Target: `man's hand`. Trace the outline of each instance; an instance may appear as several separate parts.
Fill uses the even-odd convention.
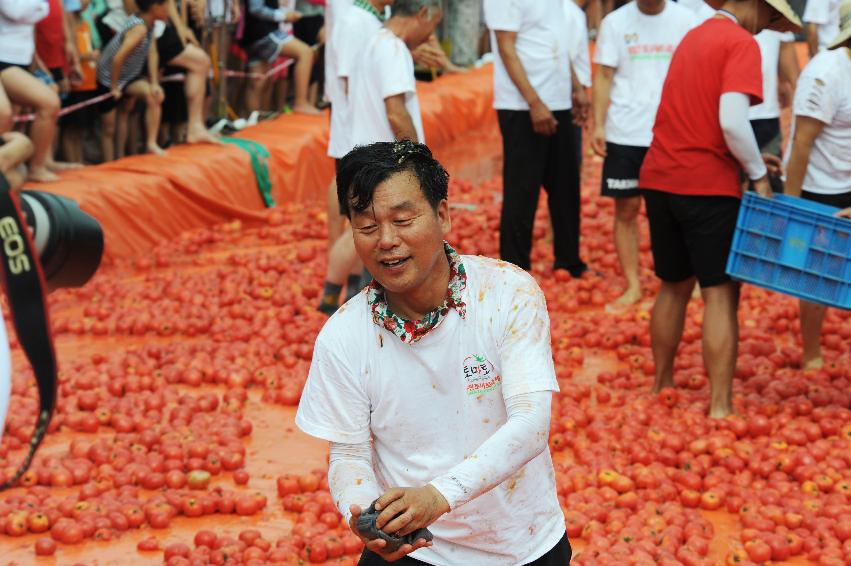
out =
[[[583,85],[578,88],[574,88],[572,94],[573,123],[576,125],[585,127],[590,117],[591,104],[589,98],[587,90]]]
[[[601,125],[595,125],[591,136],[590,145],[595,154],[601,157],[606,157],[607,153],[605,135],[605,128]]]
[[[771,198],[773,197],[773,192],[770,185],[767,174],[759,179],[753,181],[754,188],[757,193],[764,197]]]
[[[420,488],[395,488],[388,491],[375,502],[375,509],[381,512],[376,521],[376,527],[389,534],[407,535],[421,528],[426,528],[441,516],[449,511],[449,504],[440,492],[430,484]]]
[[[388,543],[381,539],[369,540],[363,537],[359,532],[356,527],[357,520],[363,510],[358,505],[350,505],[350,512],[353,514],[349,521],[350,528],[364,543],[367,549],[377,554],[384,560],[388,562],[394,562],[411,553],[420,548],[432,546],[433,542],[422,539],[418,539],[414,545],[404,544],[394,552],[387,552],[383,550]]]
[[[121,99],[123,95],[122,89],[117,86],[112,86],[111,91],[112,95],[116,101],[121,100]]]
[[[538,100],[530,105],[530,113],[533,129],[536,134],[548,136],[555,134],[558,123],[550,110],[542,101]]]
[[[420,45],[411,52],[412,57],[416,64],[422,67],[433,69],[440,69],[444,67],[447,62],[445,54],[439,45],[432,44],[431,41]]]
[[[851,207],[844,209],[836,213],[836,216],[841,217],[843,217],[851,219]]]
[[[782,167],[782,162],[780,158],[776,156],[771,154],[763,153],[762,158],[768,170],[769,176],[779,176],[783,174]]]

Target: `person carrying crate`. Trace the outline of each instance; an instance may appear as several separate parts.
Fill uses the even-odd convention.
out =
[[[673,385],[674,358],[682,335],[686,311],[696,279],[700,286],[705,305],[703,328],[703,356],[711,387],[709,417],[722,418],[732,413],[732,380],[737,358],[739,285],[726,274],[727,259],[732,242],[742,191],[741,168],[761,195],[771,195],[766,165],[779,170],[780,160],[774,156],[761,156],[747,117],[749,106],[762,101],[761,56],[753,35],[764,29],[783,31],[800,29],[800,21],[786,0],[715,0],[708,2],[720,11],[684,36],[673,56],[665,81],[653,131],[653,139],[641,167],[639,182],[646,204],[656,274],[662,281],[651,318],[651,341],[656,370],[654,391]]]
[[[840,7],[840,33],[827,49],[817,54],[808,64],[800,77],[793,107],[795,116],[786,164],[787,176],[784,193],[844,209],[839,214],[851,218],[851,112],[851,0],[845,0]],[[800,300],[800,323],[803,342],[802,368],[807,369],[820,369],[823,364],[820,343],[821,329],[826,310],[825,306]]]

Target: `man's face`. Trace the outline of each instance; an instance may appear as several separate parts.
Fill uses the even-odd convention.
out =
[[[351,221],[355,247],[366,268],[388,292],[401,295],[420,289],[435,272],[437,261],[444,257],[443,241],[451,226],[447,200],[440,201],[436,211],[432,208],[420,188],[417,178],[409,172],[402,172],[392,176],[376,188],[371,206],[360,213],[353,211]]]
[[[411,48],[415,48],[428,40],[435,31],[442,18],[442,9],[433,7],[430,11],[428,8],[423,8],[416,17],[417,19],[417,25],[415,31],[416,34]]]

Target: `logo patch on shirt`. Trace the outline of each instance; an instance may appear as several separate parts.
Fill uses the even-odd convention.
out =
[[[496,371],[494,365],[483,355],[473,354],[468,356],[464,359],[463,368],[464,377],[466,381],[466,388],[468,395],[478,395],[498,389],[501,385],[501,377]]]

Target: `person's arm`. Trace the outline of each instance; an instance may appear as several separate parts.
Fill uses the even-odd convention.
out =
[[[77,29],[79,25],[79,14],[72,12],[65,11],[63,5],[63,27],[65,38],[65,43],[64,48],[67,60],[70,68],[70,72],[75,83],[82,78],[82,72],[79,53],[76,45]]]
[[[144,25],[137,25],[128,30],[125,35],[121,45],[115,54],[112,62],[111,83],[110,87],[114,97],[117,99],[121,98],[122,94],[118,84],[123,66],[126,59],[130,54],[144,39],[147,31]],[[151,44],[156,44],[152,40]]]
[[[794,98],[794,93],[800,73],[800,68],[794,42],[784,42],[780,44],[780,51],[778,65],[778,74],[780,87],[779,92],[780,104],[782,108],[788,107]]]
[[[814,141],[826,124],[817,119],[807,116],[795,116],[795,129],[788,161],[784,189],[784,193],[796,197],[800,196]]]
[[[805,28],[806,30],[806,39],[810,58],[813,58],[817,54],[819,49],[818,32],[817,24],[813,23],[807,23]]]
[[[750,100],[747,94],[736,92],[726,92],[721,95],[719,106],[719,118],[722,131],[727,147],[740,164],[749,178],[753,181],[755,190],[763,196],[771,196],[772,192],[768,180],[768,172],[748,118],[748,113],[750,106]]]
[[[0,0],[0,14],[6,19],[12,22],[24,24],[33,24],[37,23],[48,15],[49,11],[49,5],[46,1],[38,0]]]
[[[541,100],[530,82],[516,50],[517,32],[495,30],[500,58],[510,78],[522,96],[529,106],[533,128],[536,133],[543,135],[553,135],[558,124],[551,111]]]
[[[615,71],[613,67],[598,64],[594,77],[592,90],[593,96],[593,106],[592,104],[594,125],[591,140],[591,148],[599,156],[606,157],[605,127],[608,108],[610,103],[610,98],[611,88]]]
[[[402,140],[406,139],[417,142],[418,136],[413,120],[405,105],[405,93],[402,93],[385,98],[385,108],[390,126],[396,140]]]
[[[584,127],[588,122],[590,115],[590,103],[587,90],[580,80],[575,68],[571,62],[570,67],[572,88],[571,92],[572,98],[572,113],[573,123],[578,126]]]
[[[273,9],[266,6],[264,0],[248,0],[248,12],[255,18],[267,21],[280,22],[285,21],[287,15],[287,11],[281,7]]]
[[[184,44],[192,44],[200,47],[200,45],[192,30],[187,26],[176,6],[175,0],[167,0],[167,4],[169,20],[175,27],[179,37]],[[184,10],[186,6],[186,0],[181,4]]]
[[[156,41],[152,40],[149,46],[149,52],[147,60],[148,66],[149,81],[151,85],[151,92],[152,96],[156,102],[161,104],[164,99],[164,92],[159,82],[159,56]]]

